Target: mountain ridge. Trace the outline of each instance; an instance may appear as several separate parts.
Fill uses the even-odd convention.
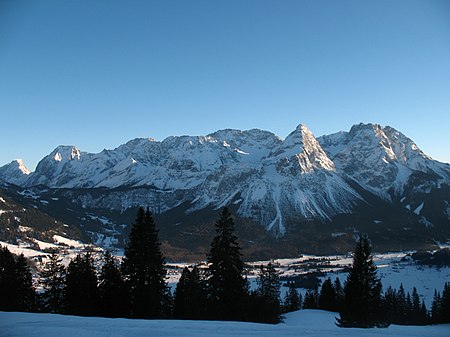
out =
[[[40,161],[34,172],[18,174],[14,164],[0,167],[0,178],[24,189],[49,189],[65,195],[81,209],[106,210],[125,212],[140,205],[147,205],[157,214],[173,213],[183,205],[183,212],[186,216],[197,213],[204,209],[217,209],[232,204],[237,216],[260,225],[275,238],[289,237],[290,233],[301,224],[301,230],[307,230],[310,222],[324,229],[344,219],[353,219],[341,225],[345,232],[358,225],[361,209],[371,213],[370,208],[376,209],[374,198],[380,198],[396,208],[395,222],[405,222],[399,229],[426,227],[441,239],[447,237],[450,225],[450,196],[447,189],[450,184],[450,165],[433,160],[419,149],[413,141],[394,128],[360,123],[345,131],[316,138],[306,126],[301,124],[283,140],[270,132],[257,129],[246,130],[224,129],[205,136],[174,136],[158,141],[148,138],[136,138],[112,150],[105,150],[96,154],[79,151],[76,146],[59,146]],[[374,212],[367,224],[378,220]]]

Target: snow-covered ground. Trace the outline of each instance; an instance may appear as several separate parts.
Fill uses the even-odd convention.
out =
[[[137,320],[66,316],[61,315],[0,312],[0,337],[7,337],[94,337],[117,337],[121,336],[150,337],[211,337],[232,336],[271,337],[298,336],[309,337],[342,336],[381,337],[385,336],[408,337],[445,337],[450,336],[450,324],[431,326],[399,326],[393,325],[383,329],[348,329],[340,328],[335,325],[335,313],[316,310],[300,310],[286,315],[285,323],[274,325],[237,322],[161,320]]]

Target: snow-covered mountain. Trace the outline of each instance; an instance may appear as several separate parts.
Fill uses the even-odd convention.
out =
[[[305,125],[300,125],[283,140],[270,132],[256,129],[245,131],[226,129],[204,136],[170,137],[160,142],[150,139],[135,139],[114,149],[94,154],[79,151],[75,146],[59,146],[40,161],[33,173],[28,172],[21,161],[17,161],[0,168],[0,179],[38,193],[40,189],[48,194],[48,189],[64,198],[81,209],[116,211],[122,213],[139,205],[147,205],[157,214],[166,214],[176,210],[188,215],[207,209],[216,209],[230,204],[238,216],[261,225],[275,237],[282,237],[301,228],[310,228],[305,223],[333,224],[334,228],[321,225],[329,230],[334,238],[340,236],[342,231],[352,232],[363,223],[378,224],[374,231],[379,232],[383,222],[403,231],[417,227],[420,232],[424,228],[439,227],[440,233],[446,237],[450,223],[450,165],[433,160],[425,154],[407,137],[395,129],[374,124],[360,124],[352,127],[349,132],[341,132],[316,138]],[[314,236],[312,229],[308,235]]]
[[[217,208],[233,202],[239,204],[238,215],[256,219],[278,236],[284,234],[286,218],[313,218],[328,219],[334,214],[350,212],[355,201],[361,198],[337,173],[335,165],[306,126],[300,125],[283,141],[270,132],[258,130],[241,131],[237,130],[223,130],[204,137],[170,137],[161,142],[150,139],[135,139],[113,150],[93,154],[81,152],[74,146],[60,146],[39,162],[35,172],[22,179],[15,177],[12,181],[6,173],[2,179],[24,186],[44,185],[51,188],[107,188],[151,186],[146,197],[140,194],[124,193],[115,200],[107,200],[111,208],[124,209],[141,204],[148,204],[154,208],[158,202],[158,212],[168,211],[184,202],[191,202],[190,212],[210,206]],[[89,206],[105,207],[101,200],[89,200]]]
[[[22,159],[16,159],[10,163],[1,167],[0,168],[0,179],[3,178],[9,182],[17,185],[21,185],[25,183],[28,179],[31,171],[27,169]]]
[[[418,172],[434,175],[435,179],[430,182],[433,187],[438,187],[442,183],[450,183],[450,165],[438,162],[433,160],[419,149],[415,143],[400,132],[389,126],[385,127],[375,124],[359,124],[352,127],[349,132],[339,132],[334,134],[323,136],[318,139],[321,144],[335,164],[339,171],[357,181],[366,188],[381,196],[388,198],[393,195],[403,195],[405,187],[413,173]]]

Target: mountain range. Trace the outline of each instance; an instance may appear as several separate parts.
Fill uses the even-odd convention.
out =
[[[39,162],[34,172],[30,172],[21,160],[16,160],[0,168],[0,196],[5,204],[16,204],[25,209],[34,209],[70,227],[84,239],[101,245],[122,247],[137,207],[148,206],[154,213],[160,228],[164,247],[172,258],[203,254],[214,232],[213,225],[218,209],[228,205],[236,217],[236,227],[246,254],[253,258],[294,255],[303,252],[331,253],[352,250],[354,237],[364,232],[370,235],[376,250],[390,250],[431,248],[436,241],[450,240],[450,165],[433,160],[419,149],[413,141],[392,127],[375,124],[357,124],[349,130],[316,138],[305,125],[300,125],[283,140],[271,132],[255,129],[245,131],[226,129],[204,136],[169,137],[162,141],[140,138],[132,140],[115,149],[94,153],[81,152],[76,146],[59,146]],[[2,220],[7,213],[0,211],[0,225],[14,227],[11,221]],[[18,221],[15,226],[25,226]],[[31,222],[24,227],[34,227]],[[26,234],[19,237],[31,239]]]

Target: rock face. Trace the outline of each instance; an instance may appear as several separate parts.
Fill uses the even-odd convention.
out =
[[[217,209],[226,205],[233,205],[237,215],[260,224],[275,237],[284,237],[292,224],[316,221],[323,223],[335,221],[336,217],[360,212],[360,205],[372,205],[376,197],[384,203],[409,211],[427,227],[450,222],[450,194],[447,189],[450,184],[450,165],[438,162],[425,155],[410,139],[395,129],[374,124],[360,124],[352,127],[349,132],[341,132],[316,138],[305,125],[300,125],[283,140],[270,132],[256,129],[245,131],[226,129],[204,136],[170,137],[160,142],[152,139],[135,139],[113,150],[105,150],[96,154],[81,152],[74,146],[60,146],[39,162],[35,172],[26,171],[22,162],[17,161],[0,168],[0,179],[25,188],[43,186],[70,196],[70,202],[84,209],[105,209],[122,212],[139,205],[148,205],[156,214],[164,214],[183,206],[184,214],[190,214],[206,209]]]

